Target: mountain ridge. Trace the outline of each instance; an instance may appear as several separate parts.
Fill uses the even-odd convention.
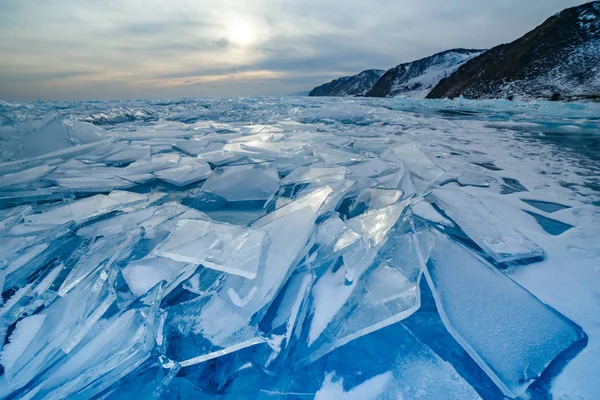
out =
[[[518,99],[538,98],[556,100],[565,100],[585,98],[600,99],[600,0],[574,7],[568,8],[552,16],[534,29],[515,41],[497,46],[464,64],[451,75],[439,82],[426,98],[453,98],[461,96],[472,99],[490,99],[495,98]]]
[[[363,71],[355,75],[338,78],[332,81],[316,87],[308,93],[309,96],[333,96],[337,97],[344,96],[361,96],[371,89],[380,77],[384,74],[384,70],[371,69]]]
[[[391,97],[402,96],[409,97],[424,98],[431,89],[438,84],[439,81],[453,72],[470,59],[479,55],[485,51],[484,49],[472,49],[456,48],[437,53],[411,62],[400,64],[386,72],[376,83],[366,95],[368,97]]]

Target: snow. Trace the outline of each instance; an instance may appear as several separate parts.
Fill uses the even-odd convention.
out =
[[[132,393],[136,385],[170,398],[191,393],[214,399],[249,399],[287,395],[321,399],[384,398],[468,399],[505,397],[596,399],[598,391],[600,264],[600,185],[600,155],[593,144],[600,130],[598,103],[575,103],[347,98],[290,98],[194,99],[93,103],[0,103],[7,122],[0,125],[1,144],[0,185],[0,281],[3,291],[0,362],[4,369],[0,391],[12,398],[111,398]]]
[[[432,56],[432,60],[423,70],[416,73],[411,71],[412,64],[404,65],[402,73],[409,79],[397,79],[393,82],[388,96],[393,97],[400,96],[404,97],[424,99],[432,88],[438,84],[440,80],[451,75],[462,65],[474,57],[479,56],[482,52],[475,52],[465,53],[448,51],[444,53]],[[400,77],[405,78],[405,76]]]

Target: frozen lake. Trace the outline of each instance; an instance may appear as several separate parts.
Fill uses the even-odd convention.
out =
[[[0,101],[0,266],[2,339],[0,398],[74,398],[329,399],[492,399],[525,396],[535,399],[595,399],[600,386],[600,104],[574,103],[287,97],[283,98],[19,103]]]

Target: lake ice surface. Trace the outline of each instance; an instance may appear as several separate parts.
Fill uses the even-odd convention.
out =
[[[2,339],[0,398],[55,399],[77,398],[322,399],[488,399],[526,397],[533,399],[595,399],[600,389],[600,152],[600,104],[525,103],[501,101],[291,98],[197,99],[139,101],[21,103],[0,101],[0,335]]]

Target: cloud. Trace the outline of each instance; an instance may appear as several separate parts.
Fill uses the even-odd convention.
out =
[[[235,0],[46,0],[0,0],[0,99],[64,98],[75,99],[200,96],[275,95],[310,89],[326,80],[372,68],[386,68],[454,47],[482,48],[513,40],[561,9],[583,3],[571,0],[506,0],[499,2],[492,0],[421,0],[417,2],[405,0],[254,0],[248,3]]]

